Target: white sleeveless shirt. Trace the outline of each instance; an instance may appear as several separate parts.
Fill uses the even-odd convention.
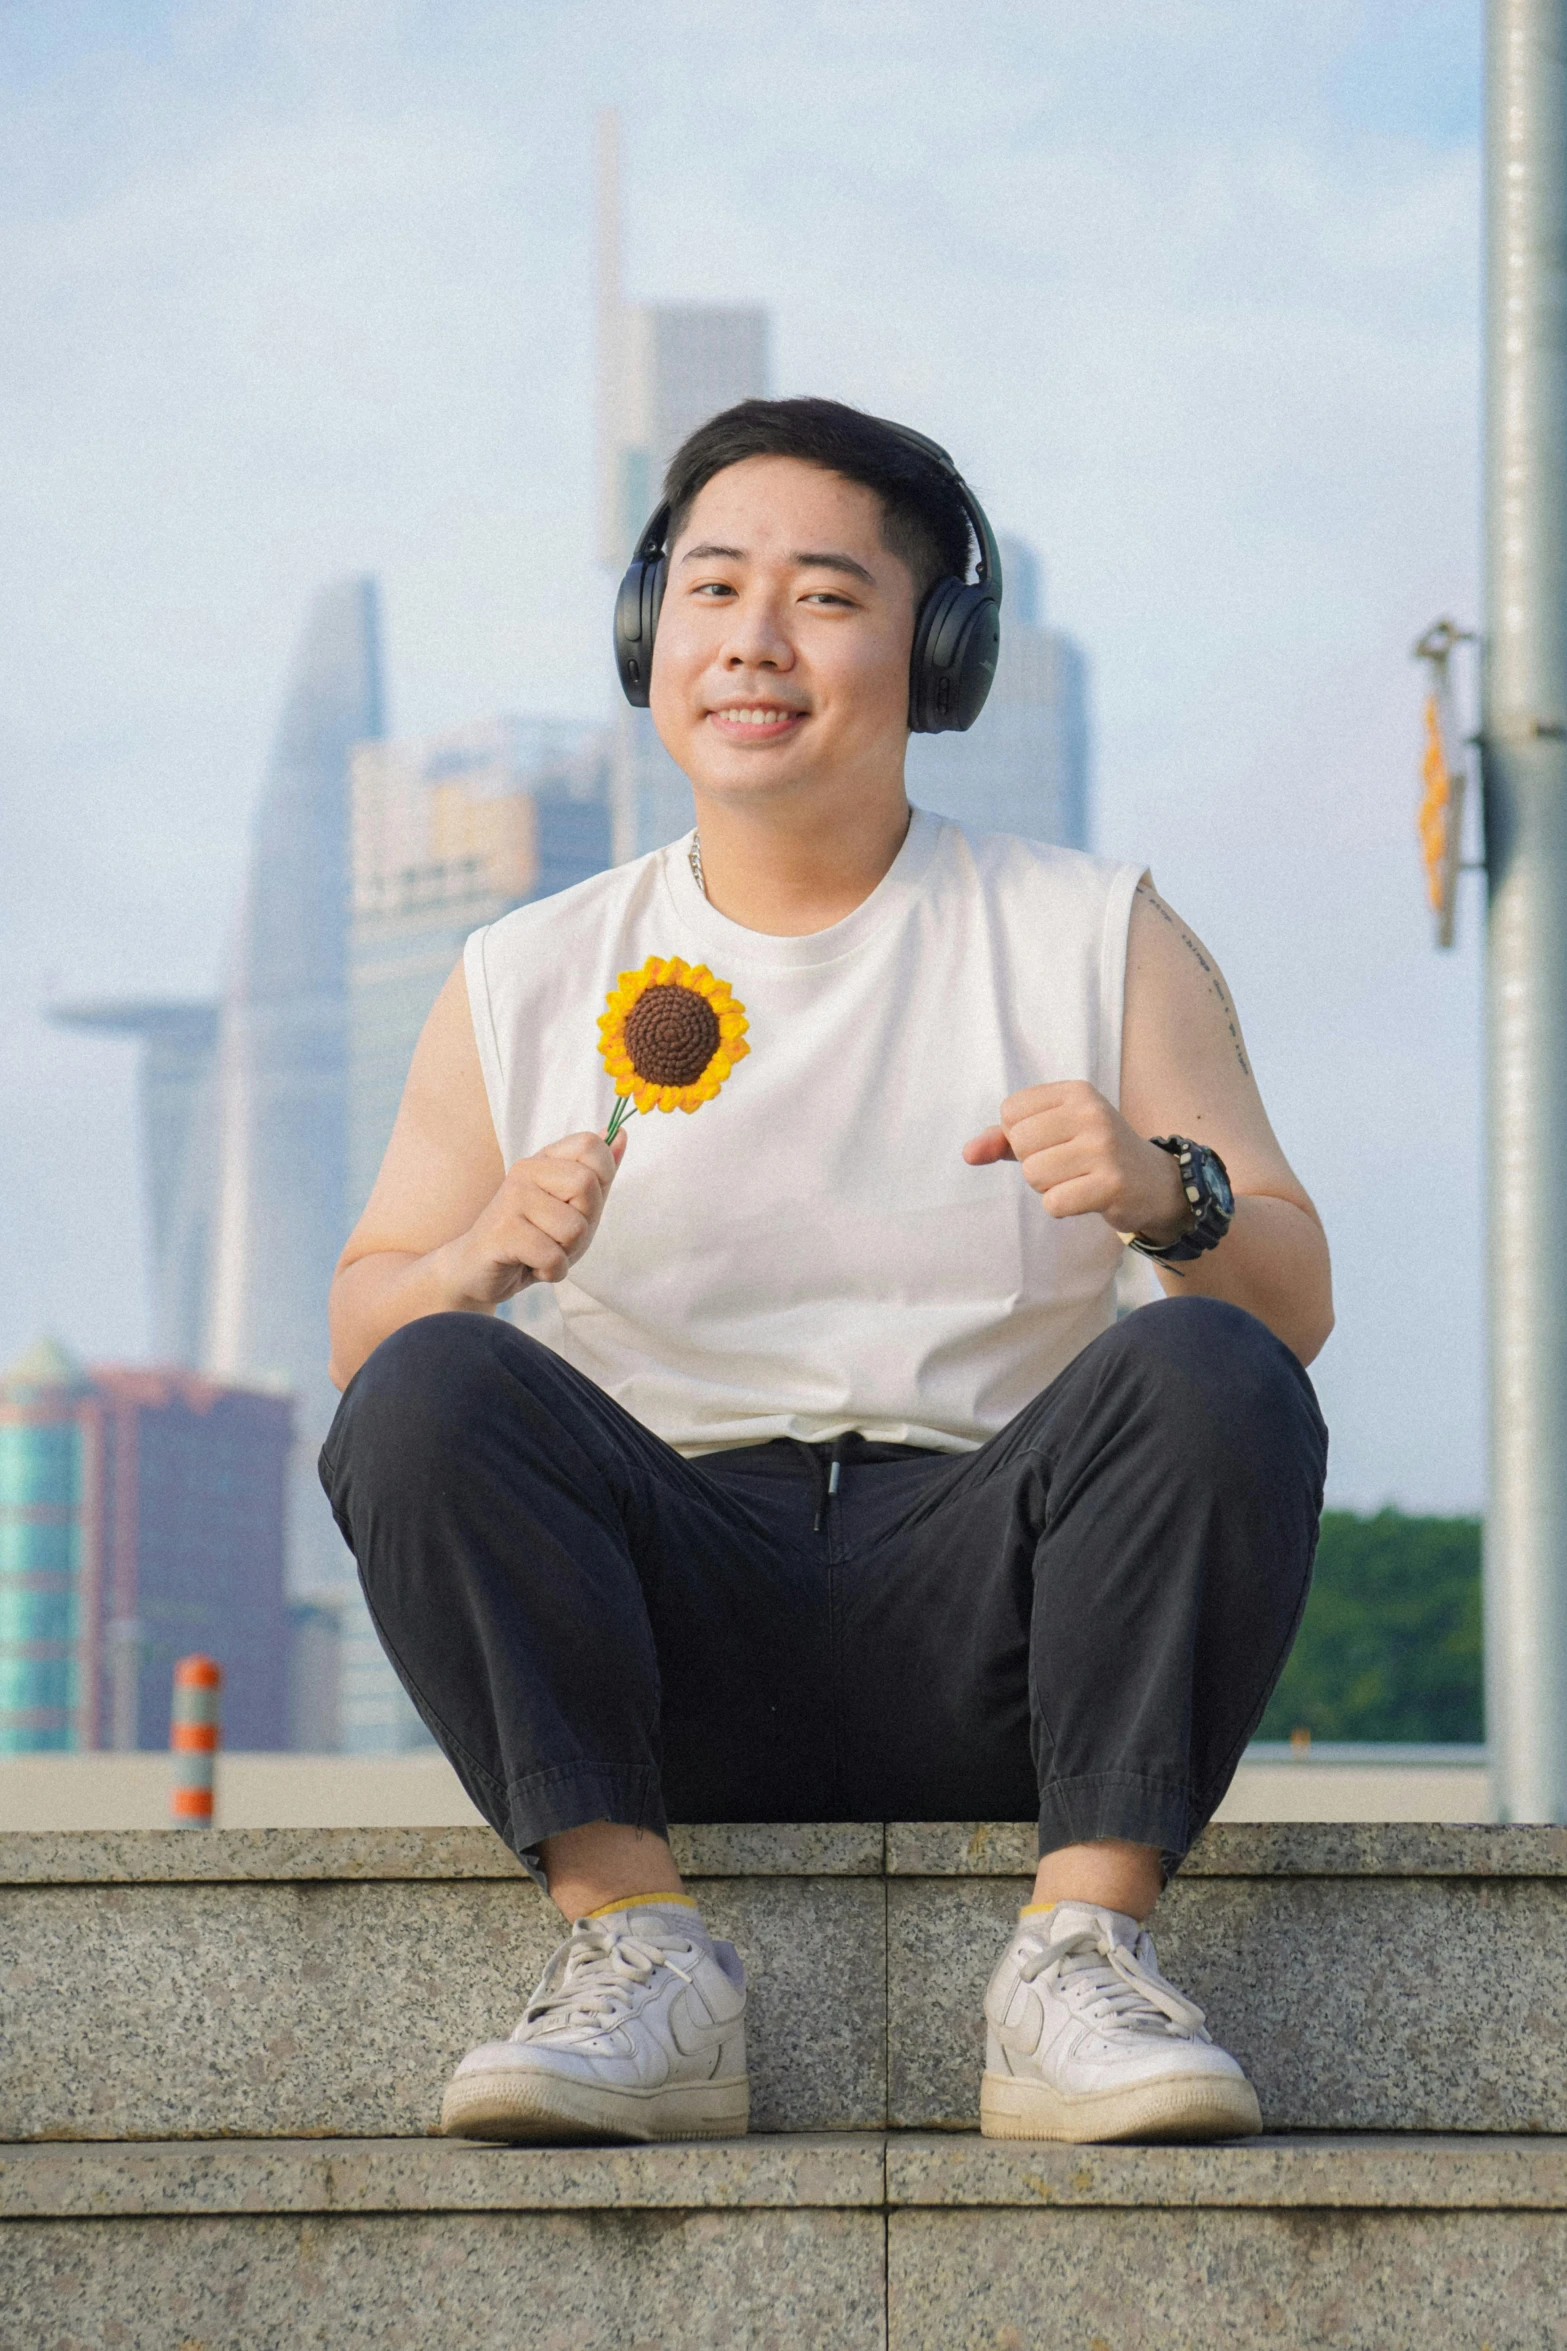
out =
[[[700,1109],[635,1115],[598,1234],[564,1283],[527,1293],[524,1322],[647,1426],[686,1454],[789,1436],[821,1441],[855,1428],[871,1438],[962,1452],[996,1433],[1111,1321],[1121,1243],[1098,1215],[1052,1220],[1013,1162],[969,1168],[961,1145],[996,1120],[1002,1099],[1026,1085],[1081,1078],[1118,1101],[1127,927],[1141,869],[1007,836],[977,834],[916,810],[902,849],[877,889],[844,921],[808,937],[776,937],[741,928],[711,907],[689,869],[689,838],[515,911],[468,940],[465,974],[489,1103],[506,1164],[572,1132],[605,1126],[615,1100],[595,1024],[618,977],[657,955],[706,965],[745,1006],[750,1053]]]

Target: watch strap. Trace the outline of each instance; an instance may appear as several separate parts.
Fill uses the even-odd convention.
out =
[[[1233,1199],[1223,1161],[1211,1147],[1180,1136],[1150,1137],[1154,1146],[1175,1158],[1183,1192],[1194,1217],[1188,1229],[1170,1242],[1160,1245],[1135,1234],[1125,1236],[1128,1247],[1156,1262],[1177,1265],[1195,1260],[1218,1245],[1228,1231],[1233,1215]]]

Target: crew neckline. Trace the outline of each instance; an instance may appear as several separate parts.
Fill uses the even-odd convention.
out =
[[[834,962],[858,949],[883,926],[905,912],[918,891],[946,826],[945,820],[913,806],[905,838],[882,880],[850,914],[819,932],[796,935],[778,935],[753,930],[718,912],[697,883],[689,862],[693,831],[661,851],[663,884],[681,924],[700,939],[706,951],[733,965],[741,962],[796,969]]]

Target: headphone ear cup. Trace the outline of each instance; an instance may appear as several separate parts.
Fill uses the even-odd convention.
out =
[[[950,576],[933,584],[918,614],[911,656],[909,725],[914,732],[966,731],[982,711],[994,676],[999,651],[1000,613],[994,594],[986,582],[966,583]]]
[[[661,554],[652,558],[634,558],[624,575],[616,599],[613,634],[616,663],[622,690],[628,702],[635,707],[648,707],[654,642],[667,576],[667,559]]]

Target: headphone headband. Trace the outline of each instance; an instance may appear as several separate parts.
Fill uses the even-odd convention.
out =
[[[888,430],[929,458],[948,476],[959,496],[975,536],[977,552],[977,584],[991,586],[998,608],[1003,600],[1003,577],[999,549],[987,516],[948,452],[932,439],[890,419],[875,419]]]
[[[872,419],[940,467],[958,494],[977,543],[976,580],[944,575],[925,593],[916,616],[910,663],[909,725],[913,732],[962,731],[972,725],[987,697],[997,664],[1003,581],[999,550],[987,516],[946,450],[916,430],[886,419]],[[641,533],[617,595],[614,620],[615,657],[623,692],[634,707],[648,706],[653,646],[667,579],[671,502],[661,500]]]

